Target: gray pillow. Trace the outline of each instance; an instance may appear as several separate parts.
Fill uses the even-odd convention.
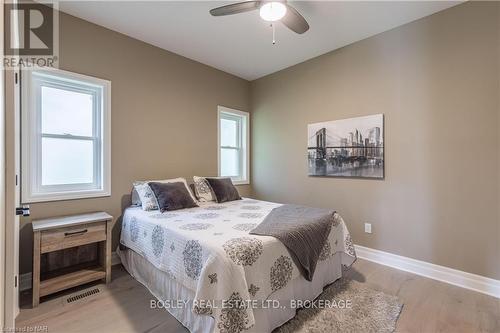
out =
[[[154,194],[157,200],[159,208],[161,212],[168,211],[176,210],[185,208],[189,208],[198,207],[198,206],[194,200],[183,182],[162,183],[156,182],[150,182],[149,185]]]
[[[147,184],[150,182],[168,183],[175,182],[183,182],[185,185],[187,189],[188,185],[185,179],[180,177],[178,178],[171,179],[157,180],[151,180],[135,181],[133,182],[133,186],[131,194],[131,202],[132,206],[142,206],[141,196],[139,194],[136,188],[136,186],[140,185]],[[193,200],[196,201],[196,196],[195,198],[194,192],[189,191]],[[153,209],[157,209],[157,206],[155,202],[155,208]]]
[[[233,184],[231,178],[206,178],[212,190],[216,197],[218,203],[220,203],[237,200],[242,200],[237,190]]]

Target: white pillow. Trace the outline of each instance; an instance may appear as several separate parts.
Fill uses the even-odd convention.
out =
[[[216,199],[212,191],[211,187],[205,177],[194,176],[193,178],[195,194],[199,201],[203,202],[207,202],[216,201]]]
[[[134,198],[134,192],[132,195],[132,205],[138,205],[137,201],[134,202],[134,199],[137,200],[137,197],[140,199],[140,205],[142,205],[143,210],[154,210],[158,209],[157,201],[155,196],[148,184],[150,182],[169,183],[180,182],[184,183],[185,186],[190,195],[195,202],[197,201],[195,197],[189,187],[185,179],[181,177],[178,178],[162,180],[157,180],[137,181],[133,183],[134,189],[137,193],[138,196]]]
[[[134,206],[141,206],[142,204],[141,200],[136,189],[135,190],[135,186],[143,182],[134,182],[133,185],[131,193],[131,205]]]
[[[154,210],[158,209],[158,206],[156,198],[153,192],[147,182],[146,182],[134,185],[134,189],[135,189],[141,201],[142,209],[146,211]]]

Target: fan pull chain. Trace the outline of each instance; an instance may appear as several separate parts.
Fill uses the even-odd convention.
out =
[[[271,23],[272,33],[272,44],[274,45],[276,44],[275,35],[275,25]]]

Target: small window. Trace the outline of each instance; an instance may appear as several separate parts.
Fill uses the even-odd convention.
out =
[[[218,154],[219,176],[226,177],[231,177],[234,184],[249,184],[249,129],[249,114],[246,112],[235,110],[219,106],[218,111],[218,137],[219,145]]]
[[[111,82],[104,80],[59,70],[31,70],[24,73],[21,81],[23,98],[22,107],[22,199],[24,203],[106,196],[110,196],[110,96]]]

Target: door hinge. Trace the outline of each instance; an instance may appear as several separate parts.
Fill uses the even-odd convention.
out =
[[[18,74],[16,71],[15,76],[15,84],[18,84]]]
[[[16,173],[15,178],[15,186],[18,186],[18,176]]]
[[[18,277],[19,276],[15,275],[15,279],[14,283],[15,281],[14,285],[15,283],[14,287],[17,288],[18,284]]]

